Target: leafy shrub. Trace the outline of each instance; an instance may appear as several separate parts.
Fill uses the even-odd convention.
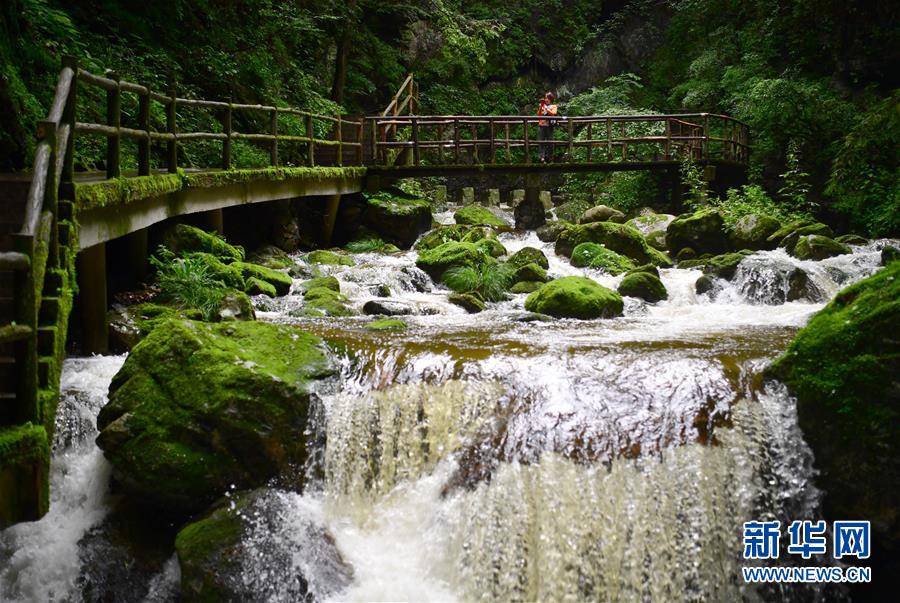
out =
[[[156,279],[161,292],[162,299],[183,309],[195,309],[200,311],[206,321],[212,319],[226,291],[225,285],[212,274],[207,265],[198,259],[189,257],[183,258],[178,257],[164,246],[160,246],[155,255],[150,257],[150,263],[157,270]]]
[[[786,223],[804,219],[812,219],[812,214],[775,201],[759,185],[745,185],[738,189],[728,189],[725,199],[715,199],[713,204],[718,208],[724,220],[726,226],[730,231],[742,217],[753,214],[765,215]]]
[[[514,277],[514,272],[508,265],[492,262],[484,263],[477,267],[463,266],[454,267],[447,270],[442,277],[443,283],[457,293],[473,293],[478,295],[486,301],[500,301],[511,284]]]
[[[366,253],[379,251],[383,250],[386,245],[385,241],[379,238],[369,238],[349,242],[345,246],[346,250],[352,253]]]

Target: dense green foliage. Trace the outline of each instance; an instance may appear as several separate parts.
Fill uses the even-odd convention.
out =
[[[421,113],[534,113],[537,96],[545,89],[558,90],[564,114],[632,114],[692,111],[728,113],[748,123],[752,131],[751,183],[791,211],[816,213],[820,219],[841,214],[851,225],[877,235],[898,233],[898,153],[897,41],[898,5],[830,0],[752,0],[631,0],[611,2],[527,0],[513,4],[491,0],[412,3],[401,0],[281,3],[270,0],[238,0],[230,2],[137,2],[133,0],[10,0],[0,14],[0,169],[26,168],[34,145],[29,132],[46,113],[62,54],[72,53],[92,72],[110,70],[163,91],[171,72],[186,96],[286,104],[328,113],[366,113],[381,110],[409,71],[417,73]],[[569,177],[566,186],[571,196],[623,209],[670,204],[671,182],[651,172]],[[218,165],[220,142],[184,143],[181,157],[185,166]],[[221,131],[220,114],[184,107],[177,116],[183,129]],[[78,144],[78,165],[86,169],[104,166],[103,141],[83,136]],[[244,141],[234,145],[236,167],[262,166],[267,160],[267,149]],[[84,121],[103,121],[103,92],[83,88],[80,100]],[[265,130],[267,115],[235,115],[235,129],[248,132]],[[285,144],[280,151],[284,163],[299,163],[303,145]],[[138,101],[127,94],[123,106],[124,125],[134,125]],[[154,129],[164,127],[163,107],[153,102],[150,115]],[[278,127],[282,133],[303,133],[303,124],[286,118]],[[125,143],[126,168],[133,165],[132,143]]]

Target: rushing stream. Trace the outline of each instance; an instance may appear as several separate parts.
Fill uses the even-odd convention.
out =
[[[310,435],[323,444],[308,471],[312,481],[303,494],[273,490],[255,529],[247,536],[246,581],[258,585],[261,599],[293,600],[286,576],[302,574],[316,598],[336,600],[623,600],[813,600],[824,594],[811,589],[758,590],[742,584],[741,523],[753,519],[812,519],[818,516],[819,493],[812,484],[812,456],[798,428],[793,400],[779,384],[763,383],[758,373],[787,346],[796,329],[840,289],[878,269],[880,242],[822,262],[801,262],[779,250],[754,254],[743,261],[731,282],[721,282],[713,297],[694,293],[698,270],[661,270],[670,299],[651,306],[628,297],[623,318],[596,321],[538,320],[522,310],[524,294],[473,315],[447,302],[447,292],[415,268],[416,253],[355,255],[357,266],[318,267],[321,274],[333,274],[356,308],[390,289],[389,302],[410,308],[406,330],[377,332],[364,329],[370,318],[294,318],[304,299],[297,293],[275,300],[259,299],[259,319],[298,325],[328,340],[343,360],[340,378],[323,387]],[[102,523],[109,509],[108,466],[94,444],[94,419],[123,356],[67,360],[53,461],[51,513],[41,521],[14,527],[0,534],[0,600],[81,600],[90,549],[84,535]],[[499,237],[510,253],[527,245],[542,249],[550,261],[550,276],[585,274],[612,288],[621,280],[590,269],[575,269],[532,233],[506,233]],[[172,557],[144,585],[119,600],[165,600],[174,597],[179,568]],[[799,267],[809,275],[809,301],[785,303],[788,272]],[[314,535],[328,530],[353,574],[338,572]]]

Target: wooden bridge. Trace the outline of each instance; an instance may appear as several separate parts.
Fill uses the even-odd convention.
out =
[[[727,116],[707,114],[557,117],[552,140],[538,141],[538,116],[418,116],[418,87],[410,75],[381,115],[365,117],[317,114],[288,107],[203,100],[180,96],[174,84],[161,91],[120,79],[115,73],[99,76],[80,69],[73,58],[65,58],[48,117],[37,125],[37,143],[30,181],[7,180],[0,195],[0,485],[0,527],[39,517],[47,511],[49,459],[68,323],[76,288],[82,308],[86,350],[104,351],[107,307],[105,241],[127,236],[136,255],[147,259],[147,227],[171,217],[204,212],[212,227],[222,232],[222,207],[326,194],[330,200],[322,229],[328,240],[342,195],[362,191],[368,180],[430,175],[672,169],[686,156],[701,164],[746,167],[749,156],[748,126]],[[76,175],[74,159],[78,140],[105,140],[105,174]],[[266,167],[234,170],[235,146],[246,143],[265,150]],[[105,116],[79,115],[80,94],[105,95]],[[215,166],[199,166],[188,160],[195,145],[220,145]],[[186,131],[180,126],[188,112],[198,112],[209,131]],[[542,145],[550,159],[546,164],[537,162]],[[123,153],[132,171],[122,170]]]

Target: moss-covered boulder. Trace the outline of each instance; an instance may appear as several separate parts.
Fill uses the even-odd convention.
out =
[[[245,292],[250,295],[259,295],[261,294],[273,298],[278,296],[277,290],[272,284],[253,277],[250,278],[245,281]]]
[[[656,277],[656,278],[660,278],[660,274],[659,269],[651,264],[645,264],[631,269],[626,272],[626,276],[633,274],[642,272],[650,274]]]
[[[703,209],[693,213],[683,214],[674,219],[668,226],[666,238],[667,248],[671,251],[679,250],[688,247],[699,253],[709,253],[718,254],[727,251],[730,247],[723,218],[719,212],[713,209]]]
[[[790,254],[802,260],[821,260],[839,255],[851,253],[852,251],[848,246],[838,242],[828,237],[820,235],[806,235],[799,238]]]
[[[634,268],[634,263],[627,258],[611,250],[600,244],[587,242],[577,245],[572,253],[571,260],[572,265],[578,267],[587,267],[600,269],[612,275],[617,275]]]
[[[385,318],[383,319],[375,320],[365,325],[365,329],[372,331],[385,331],[404,330],[408,327],[407,323],[400,319],[392,318]]]
[[[684,269],[700,268],[706,274],[729,280],[733,278],[739,265],[747,256],[753,253],[748,250],[741,250],[743,251],[723,254],[717,256],[679,261],[678,267]]]
[[[222,499],[200,518],[182,528],[176,536],[175,545],[181,572],[180,600],[192,603],[269,600],[292,601],[314,601],[334,594],[349,586],[353,577],[353,569],[344,561],[330,533],[320,524],[291,505],[292,496],[262,488],[256,490],[236,493]],[[283,531],[287,522],[304,537],[293,540],[281,538],[277,544],[265,540]],[[299,575],[296,560],[300,555],[304,560],[304,568],[310,575]]]
[[[163,238],[165,244],[171,251],[181,255],[192,252],[201,252],[211,254],[227,262],[236,261],[241,261],[245,259],[245,252],[242,247],[230,245],[222,238],[216,234],[208,233],[198,228],[184,224],[177,224],[166,232]]]
[[[640,232],[643,236],[648,237],[653,233],[662,233],[664,237],[669,224],[674,220],[676,216],[669,214],[660,214],[647,212],[637,216],[627,221],[626,224]]]
[[[539,240],[543,242],[555,242],[563,231],[567,228],[572,225],[572,223],[564,220],[559,220],[555,221],[550,221],[537,229],[536,234]]]
[[[498,227],[503,227],[507,226],[504,221],[487,208],[475,205],[470,205],[461,208],[454,213],[454,219],[457,224],[468,225],[482,225]]]
[[[556,241],[555,252],[559,255],[571,257],[574,250],[579,244],[588,242],[600,244],[640,264],[647,263],[662,266],[671,266],[671,260],[663,253],[651,247],[637,230],[626,225],[609,222],[595,222],[582,225],[572,225],[562,231]]]
[[[453,242],[448,242],[431,249],[422,251],[416,261],[417,267],[429,274],[433,279],[438,280],[448,268],[455,266],[464,266],[477,267],[487,261],[493,261],[484,249],[473,243]]]
[[[427,200],[405,195],[401,191],[391,190],[367,196],[365,209],[363,211],[363,221],[364,225],[374,231],[385,240],[404,248],[410,247],[422,233],[426,232],[431,228],[432,222],[431,207]]]
[[[486,306],[483,300],[471,293],[451,293],[448,297],[448,301],[453,304],[461,307],[470,313],[477,313],[485,310]]]
[[[546,270],[537,264],[531,263],[516,267],[512,281],[514,283],[526,281],[533,281],[546,282],[548,278]]]
[[[516,267],[534,263],[545,269],[549,269],[549,261],[542,251],[533,247],[524,247],[511,255],[508,260],[509,265]]]
[[[734,249],[742,249],[757,250],[772,249],[776,246],[769,239],[781,226],[779,220],[763,214],[749,214],[738,219],[729,233],[729,238]]]
[[[304,299],[304,305],[298,314],[301,316],[320,317],[325,316],[351,316],[357,313],[347,305],[347,298],[337,291],[327,287],[320,286],[308,289],[303,293]]]
[[[327,250],[316,250],[306,254],[306,261],[311,264],[333,265],[354,266],[355,262],[352,258]]]
[[[891,263],[900,260],[900,249],[889,245],[886,245],[882,250],[880,256],[882,265],[886,266]]]
[[[622,315],[624,305],[620,295],[588,278],[572,276],[553,280],[529,295],[525,302],[525,310],[557,317],[575,318],[582,319],[608,318]]]
[[[318,277],[302,282],[299,287],[302,292],[306,292],[312,289],[323,287],[339,293],[341,292],[340,283],[336,277],[332,276],[328,276],[326,277]]]
[[[769,237],[769,242],[777,243],[777,246],[783,248],[789,253],[793,253],[794,248],[800,237],[811,235],[818,235],[830,238],[834,236],[833,230],[828,226],[822,223],[805,221],[793,223],[781,229]],[[782,236],[784,232],[788,233]]]
[[[515,283],[510,289],[510,293],[517,294],[529,294],[541,288],[545,282],[542,281],[521,281]]]
[[[109,403],[99,412],[97,442],[112,465],[114,476],[126,491],[144,502],[174,511],[199,512],[231,487],[255,487],[278,475],[294,475],[305,459],[306,449],[303,437],[310,401],[309,384],[333,372],[320,339],[293,328],[258,322],[205,323],[172,318],[156,326],[133,350],[109,387]]]
[[[274,245],[265,245],[257,249],[247,256],[247,262],[264,266],[268,268],[277,269],[283,269],[293,267],[293,262],[289,255],[280,248]]]
[[[651,303],[654,303],[668,298],[667,290],[659,278],[647,272],[635,272],[624,277],[618,288],[620,295],[639,298]]]
[[[477,242],[486,238],[496,238],[496,234],[491,227],[483,226],[475,226],[459,224],[442,226],[428,232],[421,237],[415,245],[416,250],[421,251],[432,249],[448,242]]]
[[[863,246],[869,244],[869,240],[859,235],[855,234],[846,234],[839,236],[835,237],[835,241],[846,245]]]
[[[497,238],[488,237],[476,241],[474,244],[488,255],[494,258],[498,258],[507,255],[507,251]]]
[[[825,490],[824,509],[828,519],[864,519],[872,521],[872,559],[885,559],[887,552],[900,550],[900,438],[900,340],[897,336],[897,326],[900,322],[900,263],[893,263],[874,275],[843,290],[798,333],[785,352],[768,370],[768,374],[784,381],[796,397],[799,422],[820,471],[819,486]]]
[[[209,275],[220,282],[226,287],[238,290],[245,290],[245,279],[241,270],[234,262],[227,264],[211,253],[200,252],[186,254],[186,258],[194,260],[204,265]]]
[[[232,266],[241,272],[242,276],[246,279],[254,278],[269,284],[274,288],[278,296],[285,295],[289,292],[292,284],[292,278],[286,273],[259,265],[245,262],[233,262]]]
[[[578,223],[583,224],[594,222],[601,222],[608,221],[621,223],[625,221],[625,214],[620,211],[605,205],[597,205],[585,211],[580,217]]]

